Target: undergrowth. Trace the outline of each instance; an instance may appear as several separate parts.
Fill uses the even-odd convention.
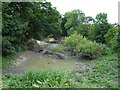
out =
[[[12,56],[5,56],[7,57],[2,57],[2,66],[0,66],[4,69],[8,68],[10,65],[10,61],[14,59],[16,57]]]

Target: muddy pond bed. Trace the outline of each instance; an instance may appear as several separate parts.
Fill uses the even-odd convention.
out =
[[[12,60],[10,63],[11,65],[12,66],[7,69],[3,70],[3,74],[7,73],[20,74],[24,73],[28,71],[34,71],[32,72],[37,71],[37,72],[39,71],[46,70],[61,71],[69,72],[72,71],[77,70],[77,68],[84,68],[84,66],[86,65],[82,64],[81,63],[78,59],[72,58],[74,57],[68,56],[66,55],[64,59],[60,59],[56,57],[48,55],[43,55],[40,53],[32,51],[27,51],[19,53],[16,56],[16,60]]]

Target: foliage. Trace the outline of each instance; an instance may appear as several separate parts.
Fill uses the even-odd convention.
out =
[[[95,21],[92,17],[88,16],[86,17],[85,18],[85,19],[83,23],[76,26],[73,32],[75,31],[79,34],[84,35],[82,36],[88,37],[88,32],[90,31],[92,23],[93,25]],[[71,35],[72,35],[72,34],[68,34]],[[69,31],[67,32],[69,33]]]
[[[118,77],[117,73],[118,75],[118,70],[119,66],[118,63],[118,59],[117,55],[113,54],[114,55],[109,54],[108,56],[103,56],[97,59],[99,60],[93,62],[97,63],[96,64],[93,69],[94,73],[91,73],[91,76],[93,76],[88,78],[91,78],[91,82],[92,81],[92,77],[94,77],[95,77],[93,81],[95,84],[97,80],[97,83],[98,81],[100,85],[103,85],[103,87],[107,87],[111,88],[114,87],[118,87]],[[100,80],[101,75],[104,75],[101,77],[105,79],[101,79]],[[98,77],[99,79],[97,79]]]
[[[27,48],[28,50],[32,50],[33,49],[35,44],[37,44],[37,43],[35,39],[29,39],[26,43],[27,46],[28,44]]]
[[[120,28],[118,28],[118,39],[117,37],[118,45],[118,49],[117,50],[118,54],[120,54]],[[120,56],[120,55],[117,55],[119,56]]]
[[[27,24],[29,23],[25,22],[21,22],[23,21],[19,19],[20,15],[18,12],[14,13],[15,8],[14,10],[14,8],[10,6],[10,3],[3,3],[2,14],[3,18],[2,19],[3,23],[2,34],[3,35],[2,40],[2,49],[3,47],[2,52],[3,56],[9,55],[15,53],[16,51],[20,51],[25,43],[23,42],[27,41],[25,39],[25,29],[27,28]]]
[[[99,43],[99,47],[101,48],[101,54],[104,55],[108,55],[112,53],[113,53],[112,49],[111,49],[105,44],[103,44]]]
[[[9,67],[10,66],[10,62],[9,64],[10,60],[13,60],[14,58],[14,56],[5,56],[7,57],[2,57],[2,69],[5,69]]]
[[[78,55],[79,56],[81,56],[85,58],[92,59],[97,57],[101,55],[102,54],[109,54],[107,53],[111,50],[108,48],[107,47],[107,46],[100,44],[99,44],[94,41],[94,42],[89,40],[81,35],[79,35],[75,33],[76,34],[70,35],[72,36],[67,37],[64,43],[64,45],[70,48],[70,51]]]
[[[61,33],[60,20],[61,17],[58,11],[54,8],[52,6],[50,2],[15,2],[3,2],[2,5],[2,23],[3,21],[2,30],[2,36],[3,34],[2,40],[2,44],[3,50],[2,48],[3,56],[14,54],[14,53],[23,50],[26,45],[28,41],[29,44],[29,40],[32,38],[37,39],[41,39],[50,35],[53,34],[54,39],[55,38],[59,37]]]
[[[73,10],[70,12],[65,13],[64,18],[63,16],[61,26],[63,30],[62,32],[63,34],[62,35],[68,36],[66,35],[71,35],[75,32],[73,31],[77,31],[77,33],[83,35],[83,36],[87,36],[88,34],[87,33],[91,27],[91,23],[92,25],[95,21],[92,17],[88,16],[84,16],[86,15],[81,11],[79,9],[77,10]]]
[[[66,30],[67,29],[70,29],[72,26],[73,28],[79,24],[83,23],[84,21],[85,14],[81,11],[79,10],[73,10],[73,11],[65,13],[65,15],[64,15],[67,21],[65,25]]]
[[[113,55],[110,54],[106,56],[102,56],[98,58],[91,61],[92,62],[86,61],[83,62],[86,63],[87,67],[81,70],[76,71],[82,75],[76,76],[76,81],[78,81],[80,85],[84,88],[85,87],[90,87],[94,88],[92,87],[97,88],[95,87],[100,88],[118,88],[118,70],[119,66],[118,63],[118,59],[117,55],[113,54]]]
[[[119,66],[118,63],[118,59],[117,55],[113,54],[109,54],[111,55],[103,56],[102,56],[98,58],[91,61],[85,60],[81,62],[86,64],[86,67],[84,68],[78,68],[79,70],[71,72],[67,72],[50,71],[32,72],[28,72],[23,75],[9,74],[5,74],[2,79],[3,81],[3,87],[6,88],[118,88],[118,70]],[[79,75],[75,74],[77,73],[81,74]]]
[[[100,45],[95,42],[90,41],[85,38],[83,38],[77,45],[75,49],[75,52],[78,52],[78,55],[83,57],[86,58],[91,59],[96,58],[101,55],[101,48],[98,46]]]
[[[97,19],[96,23],[100,24],[104,24],[108,23],[107,20],[107,14],[103,13],[100,13],[96,15],[96,21]]]
[[[32,9],[34,13],[34,18],[33,16],[31,21],[31,18],[29,18],[30,22],[30,26],[32,27],[30,35],[34,36],[34,38],[38,39],[42,39],[39,37],[43,37],[43,38],[48,36],[49,35],[53,34],[54,39],[55,38],[59,37],[61,33],[60,20],[61,17],[58,11],[54,8],[52,6],[50,2],[44,2],[46,3],[40,2],[38,3],[34,3],[35,7],[36,10],[33,9],[35,8]],[[32,33],[34,32],[36,31],[36,33]],[[36,23],[33,23],[34,22]]]
[[[75,31],[75,27],[78,26],[78,25],[83,23],[85,19],[85,14],[81,11],[79,9],[75,10],[77,9],[73,10],[70,12],[66,12],[63,18],[62,19],[61,28],[62,26],[63,32],[62,30],[63,35],[67,36],[68,34],[68,32],[72,27]]]
[[[88,36],[91,40],[95,40],[97,42],[101,43],[105,43],[105,40],[104,36],[111,27],[111,23],[110,25],[107,21],[107,14],[103,13],[100,13],[96,15],[96,20],[94,25],[93,23],[91,30],[90,28],[89,36]]]
[[[59,45],[59,46],[52,48],[51,51],[56,52],[61,52],[65,51],[65,47],[63,45]]]
[[[112,29],[112,25],[108,23],[107,18],[107,14],[103,13],[100,13],[96,15],[96,19],[95,20],[91,17],[89,16],[85,16],[85,15],[82,11],[78,10],[73,10],[73,11],[65,13],[64,18],[62,20],[62,24],[61,24],[63,31],[64,29],[63,34],[65,35],[69,35],[69,36],[73,34],[76,30],[77,33],[82,35],[90,39],[91,40],[95,41],[99,43],[105,43],[105,38],[104,36],[111,27]]]
[[[43,71],[39,72],[28,72],[24,74],[26,75],[17,75],[7,74],[3,76],[3,82],[4,80],[3,84],[4,86],[2,87],[9,88],[62,88],[75,87],[75,86],[71,78],[72,78],[72,75],[66,74],[62,72],[50,71]]]
[[[117,51],[118,47],[118,40],[117,42],[118,36],[118,30],[120,30],[114,27],[112,27],[112,28],[108,30],[109,31],[105,34],[104,38],[105,36],[106,44],[115,51]]]
[[[61,24],[62,34],[60,35],[65,36],[69,35],[67,33],[67,29],[66,31],[65,25],[67,21],[66,17],[63,17],[61,20]]]
[[[69,51],[73,52],[76,47],[76,45],[80,42],[78,41],[82,40],[83,36],[81,35],[77,35],[76,31],[75,34],[74,34],[70,36],[65,38],[65,40],[64,45],[68,47],[69,47]]]

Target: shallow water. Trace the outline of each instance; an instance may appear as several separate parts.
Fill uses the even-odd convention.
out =
[[[26,51],[28,52],[23,52],[17,55],[17,59],[12,61],[11,64],[12,64],[12,68],[9,68],[5,70],[3,70],[3,74],[6,73],[13,73],[18,74],[23,73],[27,71],[37,71],[48,70],[63,71],[71,71],[76,69],[75,63],[74,65],[75,60],[69,56],[66,56],[65,59],[60,59],[56,57],[53,56],[43,55],[39,53],[30,51]]]
[[[23,66],[26,70],[38,71],[45,70],[51,70],[66,71],[70,71],[75,69],[75,65],[73,64],[73,60],[69,59],[59,59],[52,56],[41,56],[39,57],[33,57],[26,61]]]

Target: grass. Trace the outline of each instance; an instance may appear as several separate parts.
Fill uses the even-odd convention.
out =
[[[3,87],[8,88],[118,88],[118,60],[117,55],[113,54],[113,55],[102,56],[97,59],[91,60],[92,61],[86,60],[81,61],[87,64],[85,65],[87,65],[85,69],[81,69],[71,72],[67,72],[51,71],[32,72],[29,72],[24,75],[19,75],[7,74],[3,76]],[[77,72],[78,74],[78,75],[76,74]]]
[[[2,79],[0,77],[0,90],[2,87]]]
[[[60,88],[67,87],[65,88],[70,87],[74,87],[74,82],[73,84],[71,77],[72,79],[72,75],[69,75],[62,72],[48,71],[42,71],[44,72],[40,71],[42,72],[38,72],[32,73],[34,72],[28,72],[24,75],[16,75],[8,74],[4,75],[3,79],[4,87],[7,88],[52,88],[50,87],[54,88],[58,87]]]
[[[2,68],[2,56],[0,56],[0,68]]]
[[[94,61],[85,61],[87,65],[87,66],[84,70],[78,71],[76,72],[79,72],[80,75],[78,76],[76,76],[76,80],[83,83],[87,83],[85,84],[89,86],[86,87],[92,87],[90,86],[89,85],[89,84],[95,86],[93,87],[112,88],[117,88],[118,86],[118,67],[119,69],[118,63],[118,59],[117,55],[113,54],[114,55],[102,56],[97,59],[92,60]]]
[[[2,57],[2,68],[4,69],[9,67],[10,65],[10,63],[9,62],[14,59],[14,56],[5,56],[7,57]]]

